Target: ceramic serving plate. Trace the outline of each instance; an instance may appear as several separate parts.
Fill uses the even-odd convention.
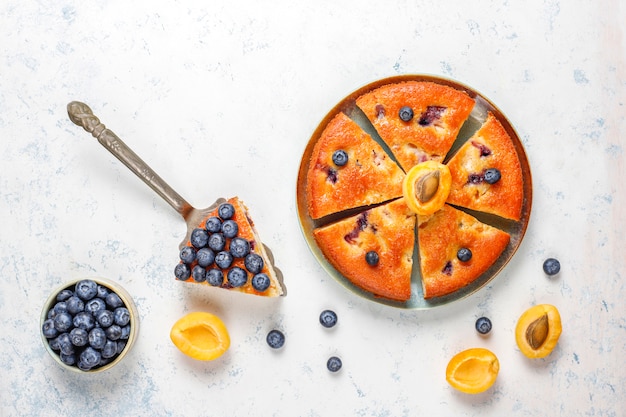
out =
[[[512,125],[505,116],[492,102],[475,90],[456,81],[436,76],[426,75],[403,75],[377,80],[358,89],[339,101],[326,115],[313,133],[303,152],[298,173],[296,195],[299,220],[304,237],[313,254],[322,267],[335,279],[347,289],[373,302],[406,309],[428,309],[457,301],[469,296],[484,287],[500,273],[514,255],[520,245],[529,221],[532,202],[532,185],[530,168],[527,157],[520,139]],[[504,220],[498,217],[465,210],[480,220],[504,230],[511,235],[509,245],[494,264],[483,274],[471,284],[447,296],[425,300],[423,294],[417,256],[417,244],[414,256],[414,264],[412,278],[412,296],[407,302],[398,302],[378,297],[355,286],[332,266],[325,258],[313,238],[313,230],[322,225],[319,220],[312,219],[308,213],[305,193],[308,167],[314,146],[329,121],[339,112],[343,112],[359,124],[374,139],[383,143],[374,128],[356,105],[356,98],[381,86],[404,81],[428,81],[446,85],[465,92],[475,100],[474,109],[461,130],[444,163],[448,160],[463,143],[479,128],[489,112],[493,113],[499,120],[512,138],[521,165],[523,178],[523,205],[520,221]]]

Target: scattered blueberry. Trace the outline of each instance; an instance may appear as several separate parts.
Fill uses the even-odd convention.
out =
[[[190,277],[191,273],[189,266],[183,263],[178,263],[180,264],[177,264],[174,271],[175,277],[179,280],[185,281],[186,280]]]
[[[475,327],[476,329],[479,333],[484,335],[490,332],[492,328],[492,324],[490,319],[486,317],[481,317],[476,320]]]
[[[97,286],[98,286],[96,282],[92,280],[81,280],[76,284],[75,289],[75,294],[80,298],[85,301],[89,300],[93,298],[97,295]]]
[[[346,165],[348,161],[348,154],[343,150],[337,150],[333,152],[332,158],[333,162],[335,165],[340,167]]]
[[[215,233],[210,236],[208,240],[208,244],[209,248],[216,252],[218,252],[224,250],[226,243],[226,239],[222,233]]]
[[[94,327],[88,334],[88,341],[90,346],[95,349],[99,350],[103,348],[107,340],[107,336],[105,332],[106,331],[99,327]]]
[[[226,269],[230,267],[233,261],[233,257],[229,252],[225,251],[220,251],[215,257],[215,263],[218,267],[222,269]]]
[[[101,310],[97,312],[95,312],[95,317],[97,322],[101,327],[106,328],[110,326],[114,323],[114,314],[112,311],[108,310],[104,309],[106,310]]]
[[[215,259],[215,253],[209,248],[202,248],[197,252],[196,257],[199,266],[206,268],[207,267],[213,263]]]
[[[411,107],[407,106],[403,106],[399,111],[399,118],[403,121],[408,122],[413,119],[414,115],[413,109]]]
[[[498,182],[501,178],[501,173],[498,169],[494,168],[490,168],[484,171],[484,181],[489,184],[494,184]]]
[[[207,273],[206,278],[208,283],[213,286],[221,286],[223,283],[223,273],[220,269],[213,268],[207,271]]]
[[[88,344],[88,340],[89,334],[86,330],[79,328],[74,328],[69,332],[69,337],[72,344],[77,347],[81,347]]]
[[[543,265],[543,269],[546,274],[550,276],[557,275],[560,271],[560,263],[557,259],[553,258],[549,258],[544,261]]]
[[[250,253],[250,243],[245,239],[238,237],[236,237],[231,240],[229,250],[233,257],[238,258],[243,258]]]
[[[221,230],[224,236],[224,237],[232,239],[233,238],[238,235],[238,225],[234,220],[230,219],[223,222]]]
[[[105,301],[100,298],[96,297],[84,303],[84,310],[96,316],[96,315],[99,311],[107,309],[106,308],[106,306]]]
[[[235,210],[233,205],[229,203],[222,203],[218,208],[218,214],[221,219],[226,220],[230,219],[234,216]]]
[[[269,346],[274,349],[278,349],[282,347],[284,345],[285,341],[285,336],[281,331],[274,329],[269,332],[266,337],[266,341]]]
[[[244,262],[245,268],[249,271],[254,274],[260,273],[264,267],[264,263],[263,258],[259,255],[255,253],[250,253],[245,257]]]
[[[271,283],[269,277],[264,273],[259,273],[255,275],[254,275],[251,281],[251,283],[254,289],[260,292],[263,292],[268,289]]]
[[[43,324],[42,327],[42,332],[45,337],[49,339],[57,337],[59,334],[58,330],[55,328],[53,319],[46,319]]]
[[[190,238],[190,241],[193,246],[198,249],[207,246],[209,239],[209,234],[205,229],[197,228],[192,231]]]
[[[191,264],[196,258],[196,251],[193,247],[189,246],[185,246],[180,250],[179,257],[182,262],[186,264]]]
[[[319,316],[319,320],[321,325],[326,328],[330,328],[334,327],[337,323],[337,316],[335,312],[331,310],[323,310]]]
[[[195,282],[204,282],[206,279],[206,269],[199,265],[195,265],[192,270],[191,275]]]
[[[247,272],[243,269],[239,267],[234,267],[228,271],[227,275],[227,279],[229,283],[232,287],[241,287],[247,282],[248,278]]]
[[[374,266],[378,264],[379,262],[379,256],[377,252],[375,251],[368,251],[365,256],[366,261],[370,266]]]
[[[460,248],[457,252],[457,258],[462,262],[468,262],[472,257],[472,253],[470,249],[466,248]]]
[[[335,356],[333,356],[328,359],[327,364],[327,369],[331,372],[337,372],[341,369],[342,365],[342,363],[341,359]]]
[[[205,224],[205,228],[208,232],[212,233],[216,233],[221,231],[222,226],[222,222],[220,218],[219,217],[211,216],[206,220]]]

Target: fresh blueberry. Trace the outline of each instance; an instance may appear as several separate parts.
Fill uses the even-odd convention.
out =
[[[208,243],[209,248],[216,252],[218,252],[224,250],[226,242],[226,239],[222,233],[215,233],[210,236]]]
[[[121,340],[121,339],[117,341],[116,340],[117,346],[117,352],[115,353],[119,354],[122,353],[122,352],[126,346],[126,344],[127,344],[125,340]]]
[[[239,267],[234,267],[228,271],[227,276],[228,283],[233,287],[241,287],[247,282],[248,278],[247,272],[243,269]]]
[[[89,370],[96,366],[100,363],[101,358],[101,354],[96,349],[91,347],[86,347],[80,354],[78,362],[78,366],[82,369]]]
[[[107,340],[104,346],[101,350],[101,354],[102,358],[108,359],[114,357],[117,353],[117,342],[112,340]]]
[[[60,334],[59,337],[49,339],[49,345],[51,349],[57,352],[60,350],[59,341],[60,343]]]
[[[255,253],[250,253],[245,257],[244,262],[245,268],[250,272],[254,274],[260,273],[264,267],[264,263],[263,258],[259,255]]]
[[[88,339],[89,345],[95,349],[102,349],[106,343],[107,337],[105,330],[99,327],[94,327],[90,332],[89,330]]]
[[[73,319],[73,323],[74,327],[81,328],[85,330],[90,331],[95,325],[95,320],[92,314],[84,311],[76,314]]]
[[[66,312],[62,312],[57,314],[54,319],[54,326],[56,330],[60,333],[62,333],[70,330],[73,325],[73,319],[70,314]]]
[[[58,293],[56,297],[56,301],[62,302],[60,301],[65,301],[75,294],[69,289],[64,289]]]
[[[122,327],[122,332],[120,338],[121,339],[126,340],[129,338],[130,334],[131,327],[129,323],[128,325]]]
[[[259,273],[255,275],[254,275],[251,281],[251,283],[254,289],[260,292],[263,292],[268,289],[271,283],[269,277],[264,273]]]
[[[403,121],[408,122],[413,119],[414,115],[413,109],[411,107],[407,106],[403,106],[399,111],[399,118]]]
[[[46,318],[49,319],[54,319],[54,318],[56,315],[56,313],[54,309],[52,307],[48,312]]]
[[[472,253],[470,249],[466,248],[460,248],[457,252],[457,258],[462,262],[468,262],[472,257]]]
[[[320,313],[319,321],[322,326],[326,328],[330,328],[334,327],[337,323],[337,316],[335,312],[331,310],[325,310]]]
[[[100,285],[98,285],[97,290],[97,297],[102,298],[100,299],[105,299],[107,295],[108,295],[110,291],[107,287]]]
[[[84,310],[88,312],[89,312],[95,316],[99,311],[107,309],[106,308],[106,306],[105,301],[100,298],[96,297],[86,302],[84,306]]]
[[[476,320],[475,327],[478,332],[483,335],[484,335],[490,332],[492,328],[492,324],[490,319],[486,317],[481,317]]]
[[[114,316],[113,312],[109,310],[104,309],[96,312],[95,313],[95,317],[97,322],[101,327],[105,328],[111,326],[114,322]]]
[[[379,262],[379,256],[377,252],[375,251],[368,251],[365,256],[366,261],[369,265],[374,266],[378,264]]]
[[[76,357],[75,353],[70,354],[66,354],[60,353],[59,357],[63,363],[69,366],[72,366],[76,364]]]
[[[238,225],[234,220],[230,219],[231,220],[227,220],[222,224],[222,228],[221,230],[223,234],[226,238],[234,238],[238,233]]]
[[[218,252],[215,258],[215,263],[218,267],[222,269],[226,269],[230,267],[233,261],[233,257],[229,252],[225,251]]]
[[[49,339],[57,337],[59,333],[57,329],[55,328],[54,321],[53,319],[46,319],[43,324],[42,327],[42,332],[44,336],[45,337]]]
[[[97,286],[98,286],[96,282],[92,280],[86,279],[87,280],[82,280],[77,283],[75,287],[75,294],[80,298],[85,301],[87,301],[93,298],[97,295]]]
[[[341,369],[342,365],[342,363],[341,359],[335,356],[333,356],[328,359],[327,364],[327,369],[331,372],[337,372]]]
[[[199,266],[206,268],[207,267],[213,263],[215,259],[215,253],[209,248],[201,248],[197,253],[196,258]]]
[[[220,269],[213,268],[207,271],[207,281],[210,285],[215,286],[221,286],[223,283],[223,273]]]
[[[206,279],[206,269],[200,265],[196,265],[192,270],[191,275],[195,282],[204,282]]]
[[[75,348],[71,341],[70,336],[69,338],[69,333],[63,333],[58,336],[56,340],[59,348],[59,351],[64,354],[67,355],[73,354],[75,352]]]
[[[238,237],[236,237],[231,240],[229,248],[230,253],[235,258],[245,258],[250,252],[250,243],[245,239]]]
[[[205,225],[206,230],[211,233],[216,233],[220,231],[221,231],[222,223],[221,219],[219,217],[211,216],[206,220]]]
[[[68,299],[67,298],[66,304],[67,308],[67,312],[73,315],[77,314],[79,312],[83,311],[85,307],[85,303],[78,297],[74,295],[73,296]]]
[[[266,337],[266,341],[269,346],[274,349],[278,349],[282,347],[284,345],[285,341],[285,336],[281,331],[274,329],[269,332]]]
[[[218,208],[218,213],[219,217],[223,220],[227,220],[232,218],[233,217],[235,213],[235,209],[233,205],[229,203],[222,203]]]
[[[560,271],[560,263],[557,259],[553,258],[549,258],[544,261],[543,265],[543,269],[546,274],[550,276],[557,275]]]
[[[123,306],[124,304],[120,297],[115,293],[111,292],[112,293],[108,294],[105,301],[108,307],[113,308],[113,309],[119,307]]]
[[[89,336],[89,332],[83,329],[79,328],[74,328],[69,332],[69,337],[72,344],[77,347],[81,347],[87,345]]]
[[[119,325],[113,324],[105,330],[105,334],[107,339],[115,341],[121,338],[122,333],[122,329]]]
[[[206,246],[208,242],[209,238],[209,233],[205,229],[197,228],[192,231],[190,238],[190,241],[193,246],[198,249]]]
[[[501,174],[499,170],[495,168],[488,168],[484,173],[484,181],[488,183],[489,184],[494,184],[500,180],[501,178]]]
[[[176,265],[174,272],[175,277],[179,280],[183,281],[187,280],[190,276],[191,272],[189,267],[188,265],[183,263],[180,263]]]
[[[348,161],[348,155],[344,150],[340,149],[333,152],[332,159],[335,165],[340,167],[346,165]]]
[[[67,312],[67,305],[66,301],[59,301],[61,302],[57,302],[53,307],[54,310],[56,314],[62,313],[63,312]]]
[[[191,264],[196,258],[196,249],[190,246],[185,246],[180,250],[179,257],[182,262],[186,264]]]

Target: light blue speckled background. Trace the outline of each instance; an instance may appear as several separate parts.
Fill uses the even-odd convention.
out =
[[[253,2],[151,1],[3,1],[0,6],[0,324],[0,416],[9,416],[446,416],[569,416],[620,417],[626,415],[625,164],[626,41],[624,31],[625,2],[577,0],[394,2],[371,1]],[[533,171],[534,203],[529,229],[519,251],[499,277],[479,293],[456,304],[425,312],[401,310],[370,303],[346,291],[319,267],[301,235],[295,209],[295,182],[301,154],[312,132],[329,109],[351,91],[378,78],[405,73],[426,73],[454,78],[480,91],[505,111],[524,143]],[[185,226],[181,217],[89,136],[67,119],[66,104],[73,99],[83,101],[184,197],[197,206],[207,206],[220,196],[240,195],[250,208],[261,235],[273,250],[288,285],[289,295],[281,300],[267,300],[182,284],[171,277]],[[101,375],[77,375],[63,371],[47,355],[39,335],[39,314],[49,292],[67,279],[101,275],[118,281],[134,296],[142,320],[139,341],[120,366]],[[233,346],[218,362],[202,363],[186,358],[169,342],[169,328],[179,317],[192,310],[212,311],[222,317],[230,331]],[[547,358],[530,362],[517,350],[513,332],[518,316],[533,303],[554,303],[562,313],[564,332],[556,350]],[[450,389],[443,376],[450,356],[468,347],[488,347],[498,355],[502,368],[495,386],[484,394],[469,396]],[[264,335],[275,326],[287,334],[286,348],[276,353],[265,346]],[[333,308],[341,318],[338,327],[328,332],[316,322],[323,308]],[[552,280],[544,277],[540,264],[550,255],[561,259],[562,273]],[[491,316],[495,327],[489,338],[480,338],[472,328],[476,317]],[[341,355],[345,368],[334,376],[324,368],[330,354]]]

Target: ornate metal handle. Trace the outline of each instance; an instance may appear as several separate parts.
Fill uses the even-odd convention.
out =
[[[193,207],[188,203],[161,178],[140,158],[114,133],[110,130],[95,116],[90,108],[85,103],[74,101],[67,104],[67,109],[69,117],[73,123],[84,128],[88,132],[92,134],[103,146],[158,194],[179,213],[186,219]]]

